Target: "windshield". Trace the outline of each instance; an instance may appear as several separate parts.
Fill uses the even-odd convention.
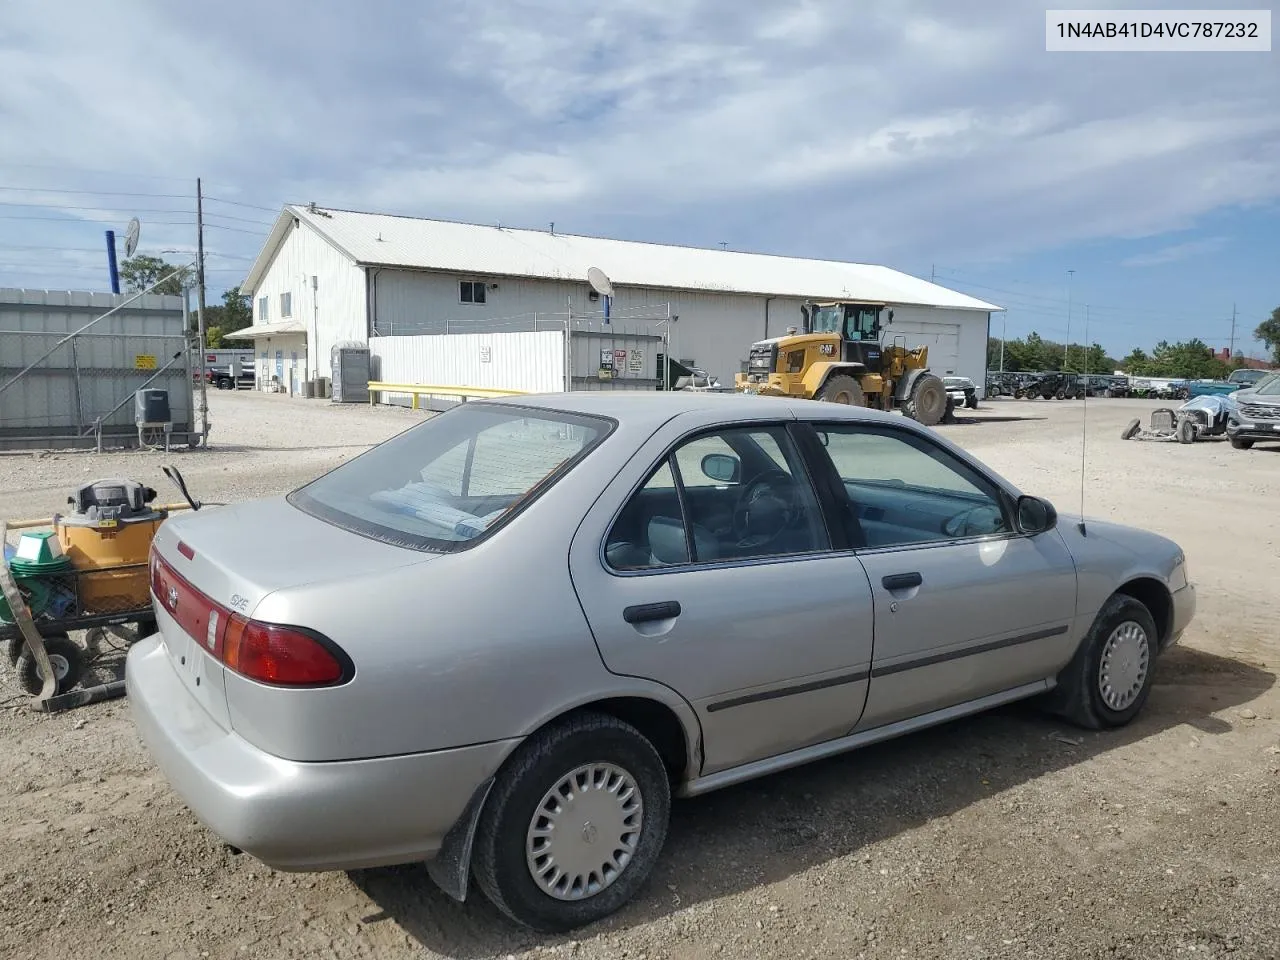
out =
[[[843,310],[840,305],[832,306],[815,307],[813,315],[812,328],[810,332],[829,334],[833,333],[843,335]]]
[[[387,441],[291,494],[288,501],[309,514],[361,534],[417,549],[456,550],[494,530],[543,491],[610,432],[611,421],[553,411],[470,403],[435,417]]]
[[[1259,396],[1280,397],[1280,375],[1271,375],[1259,382],[1253,390],[1254,395]]]
[[[1258,370],[1236,370],[1229,375],[1229,382],[1253,384],[1259,382],[1267,376],[1266,371]]]

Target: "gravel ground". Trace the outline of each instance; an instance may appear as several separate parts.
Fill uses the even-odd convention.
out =
[[[1280,956],[1280,704],[1274,674],[1280,664],[1279,561],[1280,446],[1240,452],[1219,441],[1187,446],[1119,441],[1120,427],[1155,404],[1089,401],[1088,512],[1171,534],[1185,547],[1199,589],[1200,613],[1181,645],[1161,661],[1154,690],[1140,720],[1119,733],[1080,732],[1017,706],[677,805],[666,851],[645,895],[619,915],[572,938],[541,937],[510,928],[479,895],[460,907],[432,888],[419,867],[307,876],[277,873],[217,843],[188,813],[153,767],[135,734],[123,699],[44,718],[11,701],[0,717],[0,955],[4,957],[487,957],[675,958],[822,957],[1264,958]],[[228,501],[283,492],[418,420],[407,410],[348,408],[265,395],[213,393],[213,450],[198,452],[0,456],[0,516],[48,516],[78,483],[115,474],[145,480],[176,501],[158,466],[176,463],[198,498]],[[1080,497],[1080,402],[1005,401],[941,430],[1021,486],[1073,511]]]

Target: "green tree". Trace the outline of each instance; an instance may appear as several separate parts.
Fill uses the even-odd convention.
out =
[[[1134,348],[1129,355],[1120,362],[1120,368],[1129,374],[1140,376],[1147,375],[1147,369],[1150,363],[1150,357],[1140,348]]]
[[[252,310],[249,297],[240,293],[237,285],[222,293],[222,305],[207,305],[204,311],[205,317],[205,344],[207,349],[217,349],[221,344],[222,338],[227,334],[252,325]],[[193,331],[198,325],[198,318],[193,315],[191,321]]]
[[[191,285],[192,271],[190,267],[177,267],[160,258],[146,255],[137,255],[123,261],[119,268],[119,274],[125,283],[126,289],[132,292],[139,292],[146,289],[158,281],[162,281],[151,292],[159,294],[181,295],[184,287]],[[176,272],[177,276],[170,276]]]
[[[1254,337],[1264,343],[1272,352],[1273,362],[1280,363],[1280,307],[1276,307],[1272,312],[1271,316],[1257,327],[1254,332]]]

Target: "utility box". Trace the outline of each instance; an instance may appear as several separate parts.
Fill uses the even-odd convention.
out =
[[[135,423],[141,425],[157,425],[168,424],[172,422],[168,390],[156,388],[145,388],[135,391]]]
[[[332,384],[331,389],[331,399],[333,403],[367,403],[369,399],[369,376],[370,352],[367,344],[356,341],[348,341],[335,344],[331,349]]]

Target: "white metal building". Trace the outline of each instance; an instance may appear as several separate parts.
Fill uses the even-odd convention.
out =
[[[891,334],[929,347],[933,372],[968,376],[983,387],[990,314],[1003,308],[882,266],[614,240],[538,231],[292,205],[284,208],[240,289],[253,298],[254,325],[234,335],[254,340],[260,380],[278,377],[281,389],[299,393],[301,381],[328,374],[330,349],[335,342],[414,334],[464,332],[466,321],[564,321],[567,313],[601,322],[603,304],[587,283],[587,270],[599,267],[612,281],[611,318],[634,327],[670,313],[678,318],[673,329],[673,358],[700,366],[729,384],[753,341],[782,334],[802,322],[800,304],[806,300],[856,299],[890,304],[896,312]]]

